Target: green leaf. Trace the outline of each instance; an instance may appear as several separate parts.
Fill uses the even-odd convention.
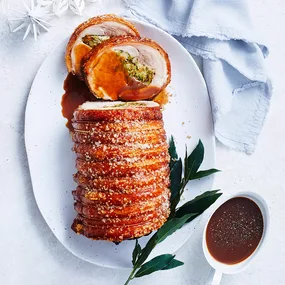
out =
[[[177,230],[181,228],[187,221],[192,216],[196,214],[195,212],[194,214],[190,213],[192,214],[187,214],[181,217],[177,218],[173,218],[167,221],[157,232],[157,238],[156,242],[157,244],[161,242],[166,239],[166,238],[172,234]]]
[[[177,160],[178,158],[178,156],[174,140],[173,136],[171,136],[169,143],[169,147],[168,151],[171,159],[170,158],[170,162],[169,164],[171,170]]]
[[[212,169],[204,170],[196,172],[194,175],[194,176],[191,177],[191,180],[202,178],[213,174],[221,171],[217,169],[212,168],[214,169]]]
[[[196,215],[196,213],[192,213],[194,214],[186,214],[185,216],[177,218],[173,218],[166,222],[151,238],[147,243],[145,247],[141,250],[141,253],[138,258],[135,264],[137,268],[141,266],[148,257],[151,252],[156,245],[164,240],[169,236],[182,227],[187,221],[189,219],[194,215]]]
[[[132,254],[132,263],[134,266],[138,257],[141,253],[141,246],[139,244],[137,238],[136,241],[135,247]]]
[[[137,260],[135,264],[136,267],[140,267],[143,263],[148,257],[151,252],[156,245],[157,244],[156,239],[157,241],[157,231],[150,239],[147,243],[145,247],[141,250],[141,253]]]
[[[192,152],[187,158],[185,156],[185,173],[184,177],[186,180],[187,181],[192,179],[198,170],[202,163],[204,158],[204,147],[200,139],[198,143],[198,144],[194,150]]]
[[[170,262],[174,259],[175,256],[170,254],[163,254],[152,259],[141,266],[141,267],[136,273],[134,277],[138,278],[152,273],[163,269],[168,266]]]
[[[161,270],[167,270],[177,267],[182,266],[184,263],[178,260],[174,259],[172,259],[168,265]]]
[[[171,184],[170,182],[171,198],[170,197],[171,204],[171,209],[175,210],[175,208],[178,203],[180,199],[180,191],[181,187],[182,169],[182,164],[181,157],[179,160],[175,162],[172,169],[171,168],[170,177]]]
[[[192,221],[195,218],[202,213],[216,201],[222,194],[217,192],[221,190],[214,190],[212,191],[208,191],[194,198],[193,200],[189,201],[179,208],[176,212],[176,213],[175,217],[179,218],[180,217],[185,217],[185,215],[195,213],[195,215],[193,215],[186,221],[188,222]]]

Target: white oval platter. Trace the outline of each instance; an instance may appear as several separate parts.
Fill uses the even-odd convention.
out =
[[[73,200],[71,192],[76,186],[71,175],[76,172],[75,165],[75,154],[71,151],[72,143],[68,131],[65,125],[66,121],[61,115],[61,99],[64,92],[63,83],[67,75],[64,59],[66,40],[48,55],[39,70],[33,82],[27,104],[25,120],[25,141],[35,198],[42,215],[57,238],[67,249],[75,255],[87,261],[101,266],[115,268],[131,268],[131,255],[134,245],[134,241],[125,241],[118,245],[110,242],[90,240],[73,232],[70,227],[76,214],[73,208]],[[163,111],[165,126],[168,136],[173,135],[176,141],[179,154],[183,157],[186,144],[190,153],[201,138],[205,148],[205,158],[201,168],[205,169],[214,167],[215,161],[215,144],[210,104],[206,86],[202,76],[192,57],[173,37],[154,26],[136,21],[132,21],[143,37],[148,37],[158,42],[168,53],[171,61],[172,71],[172,79],[168,89],[173,95]],[[199,220],[198,217],[157,246],[151,256],[166,253],[173,253],[183,245],[193,232]],[[184,202],[203,192],[212,189],[213,176],[196,181],[191,182],[184,195]],[[144,237],[139,240],[143,247],[149,237]]]

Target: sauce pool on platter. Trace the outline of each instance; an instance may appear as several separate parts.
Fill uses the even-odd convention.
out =
[[[236,197],[227,201],[216,210],[210,219],[206,231],[206,243],[209,251],[213,258],[222,263],[229,264],[236,264],[245,260],[256,250],[261,240],[264,229],[264,220],[260,209],[256,203],[250,199],[245,197]]]
[[[81,81],[77,76],[72,74],[73,73],[69,73],[66,78],[64,82],[64,87],[65,93],[63,94],[61,103],[62,109],[62,113],[63,117],[67,119],[68,121],[66,125],[69,129],[71,132],[72,130],[72,124],[71,119],[72,121],[74,111],[82,104],[88,101],[95,101],[97,100],[95,96],[91,93],[84,81]]]
[[[69,73],[66,78],[64,82],[64,87],[65,93],[63,94],[61,103],[62,109],[62,113],[63,117],[67,119],[67,123],[66,124],[67,128],[71,131],[73,130],[72,123],[73,114],[76,109],[82,104],[88,101],[100,101],[100,99],[97,99],[90,91],[88,87],[85,82],[81,80],[75,75]],[[155,96],[152,100],[162,106],[166,105],[169,101],[171,94],[164,89],[159,94]]]

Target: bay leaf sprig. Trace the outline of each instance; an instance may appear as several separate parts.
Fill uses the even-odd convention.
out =
[[[203,161],[204,157],[204,147],[200,139],[198,144],[189,156],[187,152],[187,146],[185,151],[184,166],[184,174],[182,178],[182,160],[178,156],[173,136],[171,136],[169,144],[169,154],[171,159],[170,164],[170,170],[171,168],[170,176],[171,186],[170,184],[171,196],[171,212],[170,216],[172,217],[175,216],[175,212],[178,204],[184,192],[185,188],[189,181],[205,177],[220,171],[220,170],[213,168],[211,169],[198,171]]]
[[[184,263],[180,261],[175,259],[175,255],[168,254],[164,254],[156,257],[145,263],[144,263],[149,256],[151,252],[155,247],[158,244],[164,240],[173,233],[177,230],[181,228],[191,217],[196,215],[196,213],[192,214],[186,214],[179,218],[174,218],[167,221],[149,240],[142,250],[137,239],[133,253],[133,257],[132,261],[133,265],[133,269],[128,278],[125,284],[126,285],[133,279],[147,275],[159,270],[166,270],[174,268],[183,265]]]
[[[178,206],[188,181],[205,177],[220,171],[216,169],[199,170],[204,158],[204,147],[201,141],[199,140],[198,144],[189,156],[186,149],[183,168],[182,160],[178,155],[173,137],[170,138],[169,145],[169,154],[171,158],[169,163],[170,171],[170,188],[171,192],[170,205],[170,215],[167,221],[148,241],[144,248],[141,248],[137,238],[132,256],[132,260],[133,268],[127,280],[124,285],[127,285],[132,279],[144,276],[160,270],[169,270],[183,265],[183,262],[175,259],[175,255],[169,254],[164,254],[157,256],[146,262],[145,262],[157,244],[163,241],[169,236],[182,227],[186,223],[191,221],[201,214],[217,200],[222,194],[217,190],[208,191],[196,197],[192,200],[179,207]]]

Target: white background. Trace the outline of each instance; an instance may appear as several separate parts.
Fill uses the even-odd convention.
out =
[[[83,21],[81,17],[69,15],[52,21],[55,25],[49,32],[41,35],[36,44],[30,36],[24,43],[21,39],[22,33],[9,34],[8,26],[4,23],[4,18],[0,13],[0,165],[0,216],[2,220],[0,224],[0,285],[55,285],[59,284],[110,285],[123,284],[129,273],[127,270],[114,270],[98,267],[80,260],[68,252],[55,238],[41,216],[34,199],[24,145],[24,115],[26,102],[31,84],[38,68],[45,57],[54,47],[73,31],[77,24]],[[285,149],[284,145],[285,133],[284,115],[285,111],[285,74],[285,2],[281,0],[266,1],[262,0],[249,1],[253,19],[257,24],[258,31],[263,34],[265,42],[269,46],[271,53],[267,60],[268,69],[273,82],[274,90],[271,107],[255,153],[250,156],[229,150],[217,143],[217,168],[222,169],[222,173],[218,174],[214,183],[214,188],[220,188],[228,194],[246,190],[255,191],[262,195],[268,203],[271,213],[271,224],[267,243],[251,267],[239,274],[223,277],[221,285],[251,284],[268,285],[273,284],[280,285],[285,284],[284,274],[285,270],[285,208],[284,204],[285,188]],[[212,272],[203,255],[201,245],[202,230],[209,210],[203,217],[199,226],[191,238],[177,253],[177,258],[185,262],[185,266],[169,271],[165,271],[135,280],[130,284],[207,284],[208,277]],[[89,5],[85,12],[85,18],[99,13],[120,12],[119,1],[105,1],[104,7],[97,4]],[[38,120],[48,118],[34,118]]]

